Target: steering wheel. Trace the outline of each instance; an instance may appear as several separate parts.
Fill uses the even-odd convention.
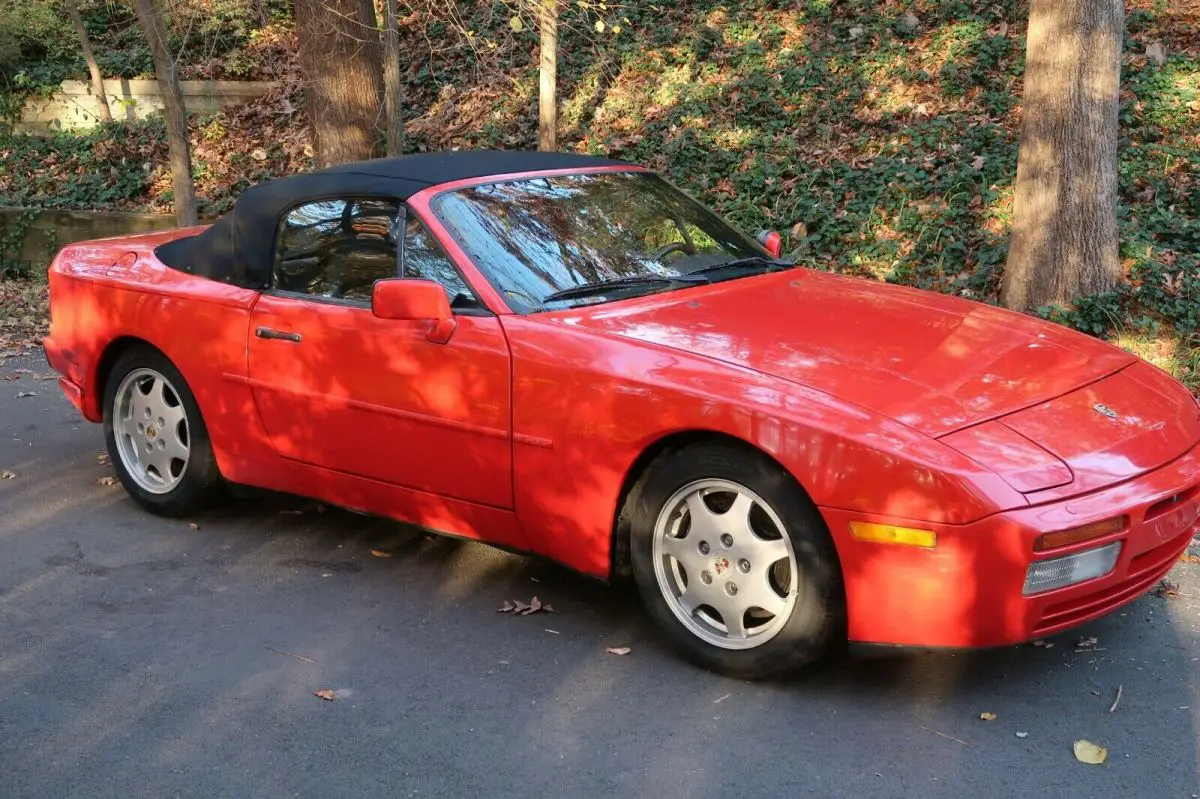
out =
[[[651,257],[655,260],[659,260],[674,252],[688,252],[691,246],[685,242],[680,241],[676,241],[667,244],[659,248]]]

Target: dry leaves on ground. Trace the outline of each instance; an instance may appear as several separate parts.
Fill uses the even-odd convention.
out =
[[[19,392],[16,396],[17,399],[25,398],[30,397],[37,396],[37,392],[31,391],[25,391],[23,392]]]
[[[370,552],[371,555],[378,558],[388,558],[392,557],[392,553],[386,551],[375,549],[371,549]]]
[[[979,714],[981,720],[987,722],[994,721],[997,717],[997,715],[991,712],[983,712]]]
[[[0,479],[6,480],[10,480],[15,479],[17,475],[13,471],[5,470],[0,473]]]
[[[1073,749],[1076,759],[1085,764],[1097,765],[1105,762],[1108,753],[1106,748],[1085,739],[1075,741]]]
[[[541,603],[537,596],[533,596],[529,603],[525,603],[519,600],[506,600],[504,604],[496,610],[499,613],[510,613],[513,615],[527,616],[538,612],[555,613],[551,605]]]
[[[1153,596],[1167,598],[1176,598],[1179,596],[1178,585],[1167,580],[1163,580],[1150,592]]]
[[[337,698],[335,693],[332,689],[324,688],[326,689],[321,689],[314,692],[314,696],[327,701],[333,701]]]
[[[632,651],[630,647],[610,647],[606,649],[607,653],[620,656],[628,655]]]
[[[114,486],[117,481],[115,477],[111,476],[106,476],[98,478],[97,483],[103,486]]]

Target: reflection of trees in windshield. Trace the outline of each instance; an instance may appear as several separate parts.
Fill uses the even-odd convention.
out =
[[[675,276],[716,261],[762,254],[753,243],[711,213],[654,176],[644,173],[604,173],[531,179],[473,187],[441,196],[435,208],[451,232],[516,310],[526,312],[540,309],[542,297],[571,287],[630,277]]]

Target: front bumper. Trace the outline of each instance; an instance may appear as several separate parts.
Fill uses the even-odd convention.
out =
[[[1199,445],[1166,466],[1128,482],[1079,497],[999,514],[962,526],[936,525],[825,508],[821,510],[838,547],[845,580],[850,640],[855,643],[927,647],[988,647],[1025,642],[1069,629],[1117,610],[1146,592],[1168,572],[1191,541],[1200,511],[1200,449]],[[1108,575],[1031,596],[1021,595],[1030,563],[1116,542],[1123,544],[1114,568]],[[848,531],[851,519],[935,530],[937,545],[928,549],[855,540]],[[1035,554],[1032,543],[1040,535],[1124,515],[1130,518],[1125,530],[1080,544]]]

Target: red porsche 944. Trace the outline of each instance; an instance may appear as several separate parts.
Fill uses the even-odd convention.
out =
[[[631,574],[652,618],[683,653],[706,668],[753,678],[794,669],[847,642],[925,647],[987,647],[1038,639],[1112,612],[1154,586],[1188,545],[1200,513],[1200,406],[1178,382],[1127,353],[1067,329],[979,303],[795,267],[778,258],[778,238],[749,238],[648,170],[620,162],[563,154],[466,152],[411,156],[345,165],[254,186],[213,226],[76,244],[63,249],[50,266],[52,325],[44,348],[66,394],[87,419],[101,424],[118,478],[135,501],[156,514],[191,514],[218,500],[226,483],[283,491],[546,557],[601,579]]]

